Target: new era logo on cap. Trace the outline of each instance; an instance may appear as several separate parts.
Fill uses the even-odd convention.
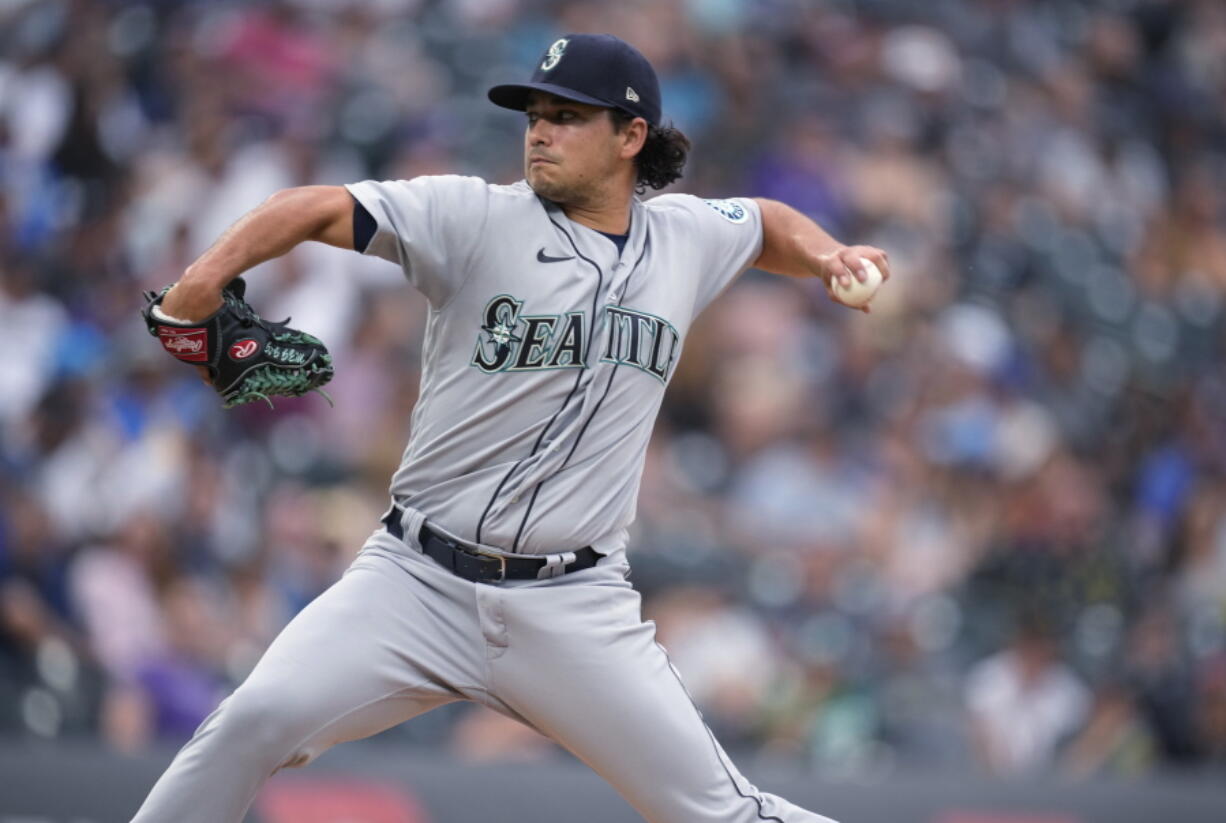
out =
[[[568,34],[549,45],[529,82],[499,85],[489,90],[489,99],[497,105],[524,112],[531,92],[536,91],[587,104],[619,109],[633,116],[642,117],[652,125],[661,125],[661,101],[658,81],[654,70],[644,56],[625,41],[611,35]]]

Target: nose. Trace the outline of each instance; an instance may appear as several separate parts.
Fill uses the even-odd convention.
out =
[[[528,140],[531,145],[545,145],[551,142],[551,130],[548,121],[543,117],[537,119],[528,126]]]

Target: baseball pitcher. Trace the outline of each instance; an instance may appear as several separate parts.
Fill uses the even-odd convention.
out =
[[[229,404],[317,389],[333,368],[320,340],[262,319],[242,301],[240,273],[312,239],[396,263],[429,301],[420,394],[403,458],[391,481],[389,509],[343,576],[287,625],[245,682],[206,719],[151,791],[135,818],[140,823],[238,823],[266,779],[281,768],[305,764],[336,743],[367,737],[452,700],[473,700],[528,725],[565,747],[610,782],[646,819],[658,823],[830,823],[828,819],[757,789],[738,771],[715,740],[640,611],[640,598],[629,582],[625,546],[653,422],[694,318],[748,266],[792,276],[821,278],[834,300],[855,281],[889,273],[886,255],[874,247],[842,245],[804,216],[779,202],[740,198],[710,201],[687,195],[636,196],[679,179],[690,143],[663,123],[657,75],[641,53],[613,36],[573,34],[550,44],[528,82],[491,88],[492,103],[525,113],[523,180],[506,186],[454,175],[280,191],[233,226],[168,290],[149,297],[145,320],[169,351],[200,369]]]

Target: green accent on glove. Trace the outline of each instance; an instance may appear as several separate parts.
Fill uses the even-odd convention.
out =
[[[288,326],[289,321],[271,322],[263,320],[244,299],[245,282],[239,277],[223,289],[223,305],[213,315],[195,323],[183,323],[154,316],[153,308],[161,303],[169,289],[145,293],[146,304],[142,313],[151,334],[159,338],[167,351],[181,361],[207,368],[211,383],[223,399],[224,407],[230,408],[260,399],[272,405],[271,396],[295,397],[317,390],[331,404],[331,398],[319,388],[333,377],[332,359],[325,345],[316,337]]]

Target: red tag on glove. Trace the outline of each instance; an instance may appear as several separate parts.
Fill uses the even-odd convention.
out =
[[[255,340],[250,338],[246,338],[231,345],[228,351],[229,357],[233,360],[237,361],[246,359],[256,354],[259,349],[259,343]]]
[[[207,345],[207,330],[203,328],[184,328],[164,326],[158,326],[158,337],[166,351],[178,359],[189,362],[207,362],[208,358]]]

